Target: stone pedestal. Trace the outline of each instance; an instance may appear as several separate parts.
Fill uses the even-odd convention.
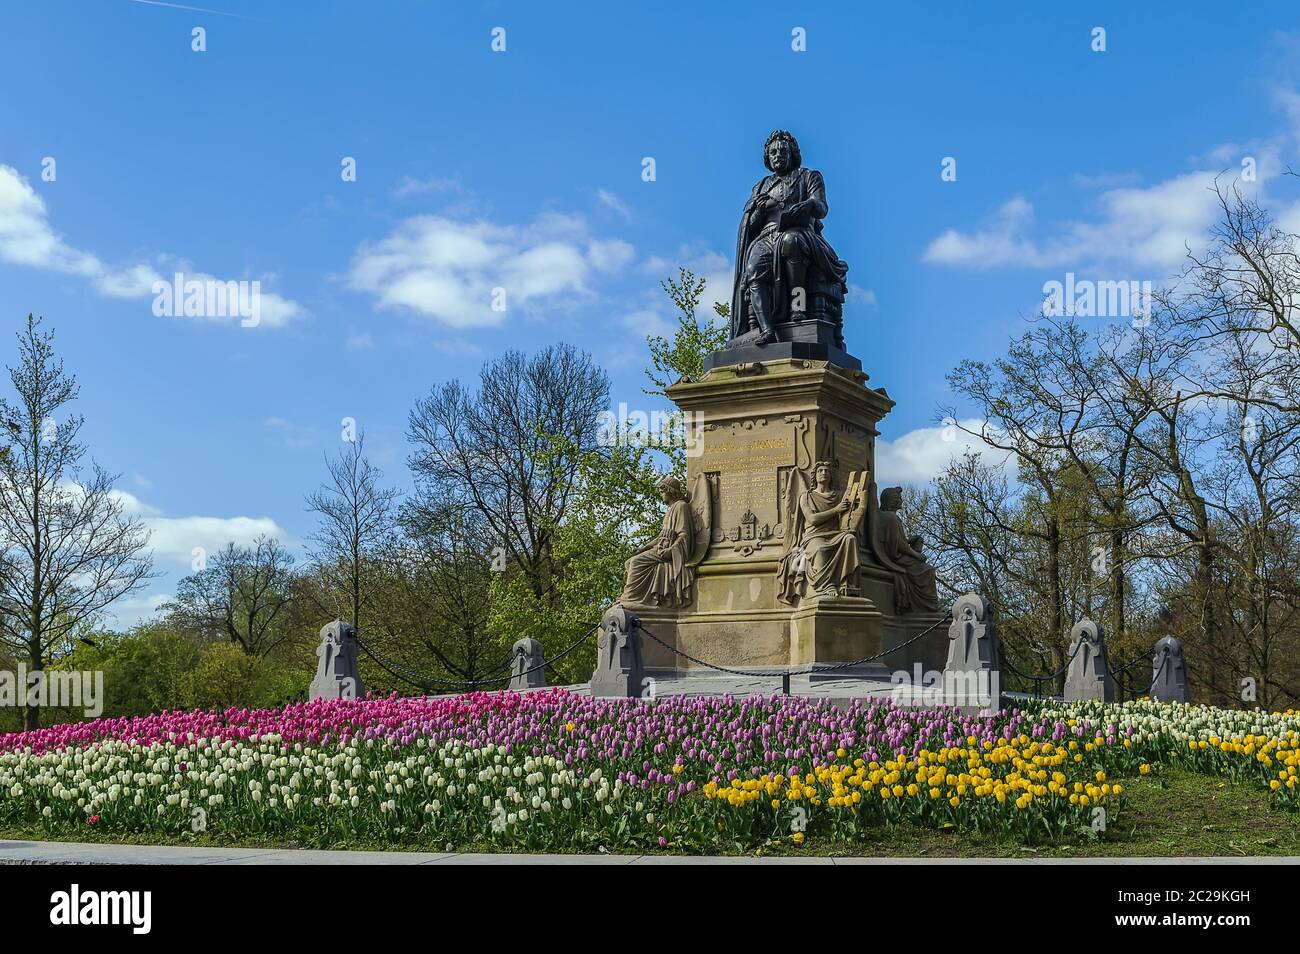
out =
[[[1110,703],[1116,700],[1116,689],[1114,681],[1110,674],[1104,632],[1100,625],[1089,619],[1083,619],[1072,628],[1069,652],[1070,656],[1065,679],[1063,699],[1067,702],[1094,700]]]
[[[597,639],[597,662],[589,682],[591,696],[599,697],[640,698],[646,689],[647,679],[642,659],[640,623],[639,616],[616,604],[603,616]]]
[[[791,666],[852,661],[875,655],[882,649],[882,615],[870,599],[859,596],[834,596],[824,595],[803,599],[791,614],[789,660]],[[882,675],[887,674],[882,665],[879,670]]]
[[[1164,702],[1190,703],[1191,697],[1181,641],[1172,636],[1165,636],[1158,640],[1154,648],[1152,682],[1149,692],[1151,699]]]
[[[542,644],[537,640],[530,637],[526,637],[515,642],[512,648],[511,677],[508,687],[511,691],[522,691],[546,686],[545,661]]]
[[[895,404],[882,389],[871,389],[855,358],[850,367],[794,356],[775,357],[806,347],[802,342],[788,342],[755,350],[765,360],[721,365],[731,352],[717,353],[702,380],[672,385],[666,393],[687,415],[697,439],[688,450],[688,485],[703,474],[713,498],[710,546],[696,569],[695,600],[685,608],[632,607],[647,629],[671,649],[649,639],[642,641],[646,667],[656,669],[697,667],[674,649],[715,665],[746,669],[780,668],[851,661],[904,642],[938,619],[934,614],[898,614],[894,606],[894,578],[862,547],[859,592],[845,596],[807,595],[793,607],[778,600],[777,571],[786,543],[784,499],[794,469],[810,472],[817,461],[831,462],[833,486],[842,493],[849,474],[861,471],[873,474],[876,424]],[[909,667],[916,661],[941,669],[946,649],[946,633],[940,630],[880,662],[880,672]],[[808,347],[829,353],[825,344],[807,343]]]
[[[335,620],[322,628],[317,652],[318,658],[318,669],[309,687],[309,699],[340,700],[353,700],[363,697],[365,692],[358,667],[358,642],[356,628],[344,620]]]

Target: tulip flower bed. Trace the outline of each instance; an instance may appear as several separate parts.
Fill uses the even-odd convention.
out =
[[[0,737],[0,826],[74,836],[91,828],[114,835],[171,839],[192,835],[319,845],[356,844],[564,851],[663,849],[694,852],[750,850],[772,843],[864,841],[883,825],[906,823],[1033,842],[1080,837],[1124,811],[1124,786],[1113,779],[1135,777],[1153,762],[1175,759],[1204,771],[1236,773],[1256,781],[1273,771],[1275,799],[1294,807],[1296,717],[1248,715],[1149,705],[1009,709],[990,717],[964,716],[952,709],[908,709],[882,701],[844,707],[792,697],[668,698],[651,704],[585,697],[560,691],[306,703],[275,710],[165,713],[144,718],[99,720]]]
[[[1273,808],[1292,811],[1300,810],[1300,712],[1267,713],[1261,710],[1242,711],[1192,705],[1164,704],[1146,700],[1120,704],[1082,703],[1045,705],[1036,711],[1039,717],[1073,726],[1086,726],[1097,744],[1120,738],[1129,752],[1149,767],[1153,763],[1181,765],[1199,773],[1244,781],[1269,790]]]

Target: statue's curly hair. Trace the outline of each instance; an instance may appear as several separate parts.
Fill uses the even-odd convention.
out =
[[[656,487],[660,489],[666,489],[670,491],[676,499],[686,499],[685,491],[680,481],[672,475],[667,475],[657,482]]]
[[[801,167],[801,152],[797,141],[793,134],[785,130],[777,129],[768,136],[763,149],[763,162],[765,167],[772,171],[767,156],[767,151],[772,142],[778,139],[784,139],[789,143],[792,156],[792,169],[797,169]]]

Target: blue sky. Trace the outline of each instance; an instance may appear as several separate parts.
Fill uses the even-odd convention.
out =
[[[772,127],[797,134],[806,164],[825,173],[831,210],[824,233],[850,266],[846,341],[899,405],[882,425],[881,480],[924,480],[956,449],[935,427],[947,371],[965,357],[995,358],[1040,300],[1043,283],[1066,274],[1163,282],[1214,221],[1208,181],[1254,158],[1259,191],[1285,224],[1300,226],[1291,179],[1300,120],[1296,6],[1102,3],[734,4],[394,3],[195,3],[217,14],[131,0],[5,2],[0,34],[0,328],[15,330],[28,311],[45,316],[82,388],[87,443],[154,528],[160,578],[121,612],[126,619],[166,597],[192,549],[269,531],[298,544],[312,529],[301,499],[323,476],[322,456],[337,449],[341,418],[354,417],[394,483],[406,485],[404,419],[415,397],[506,349],[567,341],[588,349],[614,378],[614,400],[643,408],[644,336],[671,318],[658,282],[682,263],[713,279],[712,291],[727,299],[736,224]],[[149,279],[176,271],[263,282],[264,321],[154,316]],[[507,287],[505,314],[483,307],[485,289]],[[356,182],[341,181],[343,157],[356,159]],[[206,52],[192,51],[193,27],[206,29]],[[492,52],[492,28],[505,28],[506,51]],[[956,159],[956,181],[940,179],[944,157]],[[655,158],[656,181],[642,181],[643,158]],[[806,51],[791,50],[794,28],[806,30]],[[1105,52],[1092,50],[1094,27],[1105,28]],[[45,158],[56,160],[54,182],[41,178]]]

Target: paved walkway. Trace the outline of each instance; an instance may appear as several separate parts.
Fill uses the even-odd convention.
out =
[[[0,840],[0,864],[80,864],[189,865],[302,865],[306,864],[393,865],[461,864],[521,865],[560,864],[649,865],[743,864],[812,865],[908,865],[941,863],[958,865],[1077,864],[1242,864],[1253,863],[1300,864],[1300,857],[1224,858],[1041,858],[1029,853],[1017,858],[936,858],[724,857],[652,855],[577,855],[487,854],[385,851],[351,851],[122,845]]]

